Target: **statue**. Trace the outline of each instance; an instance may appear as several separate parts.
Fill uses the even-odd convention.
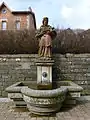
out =
[[[43,23],[40,28],[40,29],[36,31],[36,36],[35,36],[39,41],[39,49],[38,53],[40,57],[45,57],[46,59],[46,57],[50,58],[52,55],[52,51],[51,53],[52,49],[52,38],[53,40],[56,36],[56,32],[54,28],[49,25],[48,24],[48,18],[46,17],[44,18],[43,19],[42,23]]]

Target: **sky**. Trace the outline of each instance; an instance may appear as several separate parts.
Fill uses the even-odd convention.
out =
[[[33,12],[35,13],[36,21],[37,28],[39,28],[42,23],[43,16],[44,17],[48,17],[49,19],[49,24],[53,26],[53,27],[65,29],[67,28],[76,29],[89,29],[90,27],[90,0],[0,0],[0,5],[3,2],[5,2],[11,10],[28,10],[29,7],[31,7]]]

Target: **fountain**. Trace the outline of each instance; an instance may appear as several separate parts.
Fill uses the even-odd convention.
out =
[[[20,107],[24,106],[28,108],[31,112],[32,113],[40,115],[49,115],[58,111],[59,111],[64,102],[67,104],[75,104],[76,102],[76,98],[79,97],[80,97],[80,92],[82,91],[82,87],[81,87],[74,83],[70,81],[61,81],[53,83],[52,76],[52,67],[54,63],[54,60],[52,59],[51,52],[51,40],[52,40],[50,36],[53,34],[55,35],[56,34],[54,29],[48,28],[52,31],[47,32],[42,36],[40,41],[39,56],[36,62],[37,70],[37,81],[35,82],[24,82],[26,81],[19,82],[5,89],[8,93],[8,97],[14,100],[16,107],[18,106]],[[43,19],[46,20],[47,20],[47,18]],[[46,23],[45,21],[45,25],[47,25]],[[40,33],[39,35],[41,35]],[[43,22],[44,24],[44,21]]]
[[[22,92],[24,101],[27,103],[27,106],[30,111],[35,114],[44,115],[48,115],[52,114],[52,113],[57,111],[61,109],[62,103],[65,99],[67,91],[67,88],[59,88],[61,87],[54,89],[52,87],[52,66],[54,61],[53,60],[39,59],[37,63],[36,62],[37,68],[37,90],[30,88],[22,88],[21,91]]]

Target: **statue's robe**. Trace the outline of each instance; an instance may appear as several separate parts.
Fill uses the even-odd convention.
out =
[[[49,25],[46,26],[42,25],[39,30],[38,30],[36,34],[36,38],[40,39],[39,40],[39,54],[40,56],[44,56],[45,58],[45,56],[50,57],[51,55],[52,41],[53,36],[57,35],[56,34],[56,32],[54,28],[53,28]],[[49,31],[49,33],[46,32]]]

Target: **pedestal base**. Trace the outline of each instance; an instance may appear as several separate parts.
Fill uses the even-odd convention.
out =
[[[39,83],[37,85],[37,89],[42,90],[51,90],[52,88],[52,83],[45,84]]]
[[[54,64],[54,60],[50,59],[40,58],[42,59],[38,59],[37,63],[36,61],[37,69],[37,83],[38,89],[47,89],[45,90],[49,89],[52,89],[52,65]]]

